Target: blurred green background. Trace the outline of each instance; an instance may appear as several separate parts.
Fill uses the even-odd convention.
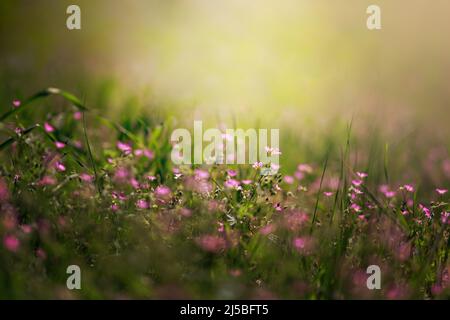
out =
[[[285,149],[293,143],[323,144],[324,136],[344,134],[342,129],[353,119],[353,129],[365,143],[375,132],[384,137],[379,140],[402,144],[412,150],[421,138],[429,145],[447,140],[449,135],[450,65],[450,44],[448,40],[450,2],[445,0],[379,1],[352,0],[342,1],[304,0],[228,0],[140,1],[136,0],[58,1],[49,0],[29,1],[3,0],[0,4],[0,66],[1,80],[0,101],[2,110],[10,108],[12,99],[25,97],[47,86],[61,87],[81,97],[88,106],[102,109],[107,116],[120,119],[133,117],[142,113],[171,115],[177,118],[179,125],[192,126],[193,119],[244,126],[280,127]],[[382,31],[369,31],[366,27],[366,7],[375,3],[382,9]],[[81,6],[82,30],[69,31],[66,27],[66,8],[70,3]]]

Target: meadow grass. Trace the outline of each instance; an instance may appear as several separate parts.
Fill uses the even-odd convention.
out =
[[[17,101],[0,116],[1,141],[0,190],[0,298],[88,298],[189,298],[392,299],[445,299],[450,297],[449,228],[450,218],[447,188],[450,175],[450,160],[445,144],[415,143],[423,148],[411,150],[406,142],[385,143],[381,134],[364,136],[354,131],[352,120],[343,128],[333,128],[321,136],[297,138],[295,133],[283,132],[281,144],[283,155],[281,173],[273,176],[261,176],[259,170],[250,165],[174,166],[170,159],[171,146],[169,140],[175,121],[167,115],[152,116],[144,113],[136,117],[126,116],[131,111],[124,107],[125,118],[112,120],[99,109],[87,108],[82,99],[60,89],[50,88],[22,101]],[[75,264],[82,269],[82,289],[71,291],[66,288],[66,267]],[[382,282],[381,290],[369,290],[366,285],[368,265],[380,265]],[[53,95],[61,96],[62,100],[44,100]]]

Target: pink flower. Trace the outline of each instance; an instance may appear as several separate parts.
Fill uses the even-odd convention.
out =
[[[327,197],[331,197],[333,194],[333,192],[326,191],[322,193]]]
[[[146,200],[140,199],[136,202],[136,206],[140,209],[147,209],[149,208],[149,204]]]
[[[355,186],[360,186],[363,182],[363,181],[358,179],[356,180],[352,180],[352,184]]]
[[[194,175],[196,180],[207,180],[209,177],[210,176],[208,171],[199,169],[195,169],[194,171]]]
[[[93,181],[93,177],[90,175],[86,173],[81,173],[79,176],[82,181],[87,182],[91,182]]]
[[[258,169],[263,167],[265,165],[261,162],[256,162],[251,166],[255,169]]]
[[[441,215],[441,220],[443,224],[450,224],[450,212],[442,212]]]
[[[126,183],[130,175],[130,173],[128,169],[124,167],[118,167],[115,172],[114,175],[114,180],[119,183]]]
[[[439,195],[443,195],[447,193],[448,191],[448,189],[441,189],[437,188],[436,191]]]
[[[55,178],[51,176],[44,176],[39,182],[38,184],[41,186],[51,185],[55,185],[57,182]]]
[[[356,172],[357,175],[362,179],[367,177],[369,175],[367,173],[361,172]]]
[[[55,167],[58,171],[63,172],[67,169],[66,168],[63,163],[59,162],[56,162],[55,165]]]
[[[132,151],[132,146],[131,148],[130,144],[124,143],[120,141],[118,141],[116,145],[118,149],[124,153],[126,155],[130,154]]]
[[[44,128],[46,132],[50,133],[55,131],[55,128],[47,122],[44,123]]]
[[[21,101],[17,99],[14,99],[12,102],[13,106],[16,108],[20,107],[21,103]]]
[[[253,181],[248,179],[243,180],[242,181],[241,180],[242,184],[247,185],[251,184]]]
[[[154,193],[156,197],[159,201],[163,203],[169,200],[170,200],[172,194],[170,188],[166,187],[168,186],[161,185],[156,188]]]
[[[288,184],[293,184],[294,182],[294,178],[291,176],[288,175],[284,176],[284,181]]]
[[[149,181],[155,181],[156,179],[156,177],[152,175],[148,175],[147,178]]]
[[[119,210],[119,206],[116,204],[112,204],[110,208],[111,208],[111,211],[115,212]]]
[[[403,189],[402,188],[404,189],[408,192],[412,192],[410,193],[414,192],[414,188],[413,186],[409,184],[405,184],[404,186],[399,189]]]
[[[208,252],[217,253],[225,249],[226,247],[226,243],[224,239],[220,237],[212,235],[205,235],[197,239],[197,244],[204,250]]]
[[[235,177],[237,174],[235,170],[229,169],[231,170],[227,170],[227,172],[228,176],[233,177]]]
[[[297,237],[293,239],[293,245],[296,250],[300,253],[305,254],[309,254],[311,250],[313,247],[313,239],[309,237]]]
[[[20,229],[21,229],[23,233],[28,234],[32,232],[32,227],[30,225],[26,224],[22,225],[21,224]]]
[[[139,184],[138,180],[134,179],[136,178],[131,178],[130,180],[130,184],[134,189],[138,189],[140,188],[140,184]]]
[[[222,222],[218,222],[218,226],[217,230],[219,233],[223,233],[225,231],[224,224]]]
[[[192,211],[190,209],[186,208],[180,208],[179,210],[179,214],[185,217],[190,217],[192,215]]]
[[[419,204],[419,207],[423,212],[427,218],[431,219],[432,217],[430,209],[429,209],[421,204]]]
[[[55,144],[56,148],[61,149],[65,147],[66,145],[65,143],[58,141],[56,141]]]
[[[224,186],[227,188],[232,189],[237,189],[239,187],[240,183],[240,182],[234,179],[228,179],[224,182]]]
[[[260,229],[259,232],[263,235],[267,235],[274,232],[276,228],[275,227],[273,224],[269,224],[265,226]]]
[[[82,113],[79,111],[75,112],[74,112],[73,116],[74,120],[81,120],[82,116]]]
[[[299,164],[297,168],[297,169],[299,172],[308,173],[312,173],[313,169],[309,164]]]
[[[17,252],[19,248],[20,244],[20,242],[18,238],[12,235],[5,235],[3,241],[4,247],[8,250],[12,252]]]
[[[361,212],[361,207],[357,204],[353,203],[350,207],[350,209],[351,209],[356,212]]]

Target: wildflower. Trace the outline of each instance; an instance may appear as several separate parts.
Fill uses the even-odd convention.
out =
[[[55,144],[56,148],[61,149],[65,147],[66,145],[65,143],[58,141],[56,141]]]
[[[253,181],[249,179],[246,179],[241,181],[243,183],[241,184],[247,185],[251,184]]]
[[[265,226],[260,229],[259,232],[263,235],[267,235],[274,232],[276,228],[275,229],[275,225],[271,224],[269,224]]]
[[[302,180],[304,177],[304,173],[300,171],[296,171],[294,174],[295,178],[298,180]]]
[[[192,215],[192,211],[190,209],[186,208],[180,208],[179,211],[180,215],[184,216],[185,217],[190,217]]]
[[[118,167],[115,172],[114,175],[114,180],[119,183],[125,183],[128,179],[130,175],[130,173],[128,169],[124,167]]]
[[[130,184],[134,189],[138,189],[140,188],[140,184],[139,183],[135,178],[131,178],[130,180]]]
[[[326,191],[322,193],[327,197],[331,197],[333,194],[333,192]]]
[[[437,188],[436,191],[439,195],[443,195],[447,193],[448,191],[448,189],[443,189]]]
[[[197,244],[204,250],[208,252],[217,253],[225,249],[226,247],[226,243],[224,239],[220,237],[212,235],[205,235],[197,239]]]
[[[450,224],[450,212],[441,212],[441,222],[444,224]]]
[[[51,176],[44,176],[39,182],[38,184],[41,186],[51,185],[55,185],[57,182],[55,178]]]
[[[225,225],[221,222],[217,222],[218,226],[217,230],[219,233],[223,233],[225,229],[224,226]]]
[[[294,248],[300,253],[305,254],[309,254],[311,250],[313,247],[313,239],[309,237],[298,237],[294,238],[292,243],[293,243]]]
[[[255,169],[258,169],[263,167],[265,165],[261,162],[256,162],[251,166]]]
[[[299,172],[308,173],[312,173],[313,169],[309,164],[299,164],[297,168],[297,169]]]
[[[112,204],[110,207],[111,211],[115,212],[119,210],[119,206],[116,204]]]
[[[16,108],[20,107],[21,103],[21,101],[17,99],[14,99],[12,102],[13,106]]]
[[[21,229],[23,233],[28,234],[32,232],[32,228],[31,226],[27,224],[24,224],[20,226],[20,230]]]
[[[67,169],[66,168],[63,163],[59,162],[56,162],[55,165],[55,167],[58,171],[63,172]]]
[[[294,178],[291,176],[288,175],[284,176],[284,181],[288,184],[293,184],[294,182]]]
[[[412,185],[406,184],[403,186],[405,190],[412,193],[413,191],[414,193],[414,187]]]
[[[132,151],[132,147],[129,144],[118,141],[116,145],[118,149],[124,153],[125,155],[129,155]]]
[[[93,177],[90,175],[86,173],[81,173],[79,176],[82,181],[87,182],[91,182],[93,181]]]
[[[208,171],[199,169],[195,169],[194,172],[194,176],[196,180],[207,180],[209,177],[210,176]]]
[[[224,182],[224,186],[227,188],[232,189],[237,189],[239,187],[240,183],[240,182],[234,179],[228,179]]]
[[[79,111],[75,111],[77,112],[74,112],[73,116],[74,120],[81,120],[82,116],[82,113]]]
[[[361,207],[357,204],[353,203],[350,207],[350,209],[351,209],[356,212],[361,212]]]
[[[150,181],[155,181],[156,179],[156,177],[152,175],[148,175],[146,178]]]
[[[169,200],[171,196],[171,190],[167,186],[161,185],[156,188],[154,193],[156,197],[159,201],[164,202]]]
[[[136,204],[137,208],[142,209],[148,209],[149,207],[149,203],[145,200],[141,199],[136,202]]]
[[[17,252],[19,248],[20,244],[20,242],[18,238],[12,235],[5,235],[3,239],[3,244],[6,249],[12,252]]]
[[[356,172],[356,173],[358,176],[359,177],[362,179],[366,178],[368,175],[367,173],[361,172]]]
[[[431,219],[432,217],[432,215],[430,209],[429,209],[423,205],[421,204],[419,204],[419,207],[423,212],[427,218]]]
[[[361,185],[363,182],[362,180],[358,179],[354,180],[352,180],[352,184],[357,187]]]
[[[276,211],[282,211],[283,209],[281,204],[280,203],[276,203],[273,207],[274,207]]]
[[[235,170],[229,169],[231,170],[227,170],[227,173],[229,177],[235,177],[237,174]]]
[[[44,125],[44,130],[49,133],[54,132],[55,130],[55,129],[52,125],[47,122],[45,122]]]

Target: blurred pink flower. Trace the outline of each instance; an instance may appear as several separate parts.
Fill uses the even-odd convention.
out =
[[[255,169],[258,169],[263,167],[265,165],[261,162],[256,162],[251,166]]]
[[[443,195],[447,193],[448,191],[448,189],[443,189],[437,188],[436,191],[439,195]]]
[[[363,181],[359,179],[354,179],[356,180],[352,180],[352,184],[355,186],[360,186],[363,182]]]
[[[367,177],[369,175],[367,173],[361,172],[356,172],[357,175],[362,179]]]
[[[54,132],[55,130],[55,129],[52,125],[47,122],[45,122],[44,125],[44,130],[49,133]]]
[[[82,116],[82,112],[78,111],[74,112],[73,116],[74,120],[81,120]]]
[[[155,190],[154,193],[156,197],[159,201],[164,203],[165,202],[171,199],[172,193],[169,187],[163,185],[159,185]]]
[[[58,141],[56,141],[55,144],[56,148],[61,149],[65,147],[66,145],[65,143]]]
[[[194,172],[194,176],[196,180],[207,180],[209,177],[210,176],[208,171],[200,169],[195,169]]]
[[[212,235],[204,235],[197,239],[197,244],[204,250],[208,252],[217,253],[225,249],[226,247],[226,243],[224,239],[220,237]]]
[[[56,184],[57,182],[57,181],[54,177],[50,176],[44,176],[39,182],[38,184],[41,186],[52,185]]]
[[[331,197],[333,194],[333,192],[326,191],[322,193],[327,197]]]
[[[240,183],[240,182],[234,179],[228,179],[224,182],[224,186],[227,188],[232,189],[237,189],[239,187]]]
[[[247,185],[252,184],[253,181],[248,179],[243,180],[242,181],[241,180],[242,184]]]
[[[5,248],[10,251],[13,252],[17,252],[19,248],[20,244],[20,242],[18,238],[12,235],[5,235],[3,239],[3,243]]]
[[[66,168],[63,163],[62,163],[58,161],[58,162],[55,163],[55,167],[58,171],[63,172],[67,169]]]
[[[20,107],[21,103],[21,101],[17,99],[14,99],[12,102],[13,106],[16,108]]]
[[[412,192],[410,193],[414,192],[414,188],[413,186],[409,184],[405,184],[403,187],[403,189],[404,189],[408,192]]]
[[[229,169],[231,170],[227,170],[227,173],[229,177],[235,177],[237,174],[235,170]]]
[[[79,176],[82,181],[87,182],[88,182],[88,183],[93,181],[93,176],[90,175],[86,173],[81,173]]]
[[[297,237],[293,239],[293,245],[296,250],[300,253],[305,254],[309,254],[311,250],[313,247],[313,242],[312,238],[308,237],[304,236],[306,237]]]
[[[147,209],[149,208],[149,204],[146,200],[140,199],[136,202],[136,204],[137,208],[142,209]]]
[[[299,164],[297,167],[297,169],[299,172],[308,173],[312,173],[313,169],[309,164]]]
[[[124,153],[126,155],[130,154],[132,152],[132,148],[130,144],[119,141],[118,141],[116,145],[118,149]]]
[[[276,228],[274,224],[269,224],[265,226],[260,228],[259,232],[263,235],[267,235],[274,232]]]
[[[294,178],[291,176],[288,175],[284,176],[284,181],[288,184],[293,184],[294,182]]]

